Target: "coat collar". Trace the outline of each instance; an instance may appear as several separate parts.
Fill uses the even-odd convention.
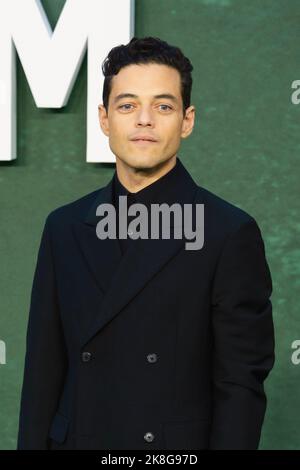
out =
[[[129,205],[133,203],[141,203],[145,205],[150,209],[151,203],[156,202],[165,202],[165,199],[179,183],[180,178],[182,171],[182,164],[177,157],[173,168],[157,180],[144,188],[135,193],[129,192],[122,184],[119,179],[116,170],[113,179],[114,201],[116,205],[118,202],[118,196],[123,195],[127,195]]]
[[[175,165],[170,171],[155,182],[137,193],[136,201],[144,204],[150,209],[151,203],[159,204],[166,203],[170,205],[174,203],[179,203],[181,204],[190,202],[190,194],[197,186],[187,171],[178,156]],[[98,194],[89,209],[85,219],[85,223],[92,226],[96,226],[99,221],[99,217],[96,214],[96,210],[99,205],[105,203],[115,204],[114,193],[114,186],[116,175],[115,173],[107,185],[98,192]],[[126,195],[126,189],[124,193]]]
[[[183,248],[186,240],[183,233],[183,239],[137,239],[122,256],[119,241],[115,239],[100,240],[96,234],[96,226],[99,221],[96,211],[99,204],[106,203],[113,204],[113,177],[107,185],[98,192],[82,222],[74,224],[75,236],[84,256],[89,270],[94,278],[102,296],[100,307],[93,314],[89,325],[83,337],[83,343],[85,344],[132,300],[151,278],[173,257]],[[198,187],[177,156],[177,170],[174,174],[172,184],[168,184],[166,192],[158,191],[153,199],[154,203],[169,203],[192,204],[195,199]]]

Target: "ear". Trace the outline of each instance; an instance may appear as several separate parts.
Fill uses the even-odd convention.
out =
[[[101,104],[99,104],[98,107],[98,111],[99,123],[101,128],[103,132],[106,136],[109,136],[109,125],[107,113],[105,107]]]
[[[195,121],[195,106],[191,106],[186,109],[185,116],[182,123],[182,129],[181,136],[182,138],[186,138],[192,133]]]

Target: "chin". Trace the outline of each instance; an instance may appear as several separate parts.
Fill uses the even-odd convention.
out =
[[[149,169],[155,168],[157,165],[161,163],[161,160],[152,156],[140,155],[142,156],[132,156],[129,158],[122,158],[120,159],[129,166],[138,170]]]

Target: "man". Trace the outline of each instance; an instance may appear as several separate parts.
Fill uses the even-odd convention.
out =
[[[133,39],[129,43],[112,49],[103,65],[104,76],[103,105],[98,106],[100,125],[116,158],[116,172],[106,186],[51,212],[47,217],[42,237],[33,284],[27,336],[27,346],[21,404],[18,443],[20,449],[257,449],[266,408],[266,397],[263,383],[274,363],[274,337],[270,297],[272,284],[260,230],[252,216],[196,184],[177,155],[181,140],[192,133],[196,109],[190,103],[192,65],[179,49],[156,38]],[[204,207],[204,242],[199,249],[186,249],[185,237],[160,237],[136,238],[131,209],[136,203],[150,211],[155,204],[179,205],[181,209]],[[103,235],[100,223],[103,207],[114,207],[116,211],[117,237]],[[120,216],[125,216],[119,205],[122,197],[128,200],[128,237],[122,238]],[[170,221],[170,228],[186,224],[174,216]]]

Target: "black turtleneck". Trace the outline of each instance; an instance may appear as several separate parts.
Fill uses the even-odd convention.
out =
[[[164,195],[169,193],[172,186],[176,185],[177,180],[180,176],[180,166],[178,162],[178,158],[176,158],[176,162],[174,167],[160,178],[144,188],[134,193],[129,191],[123,186],[118,177],[115,170],[113,181],[113,190],[114,204],[116,209],[117,221],[118,219],[118,214],[119,196],[127,196],[127,204],[128,208],[135,203],[145,204],[149,212],[151,207],[151,203],[159,201],[164,203]],[[127,234],[127,239],[120,239],[117,234],[122,252],[123,254],[130,244],[136,241],[132,239]],[[128,224],[132,220],[136,218],[136,216],[127,216]],[[118,223],[117,225],[117,231],[118,229]]]

